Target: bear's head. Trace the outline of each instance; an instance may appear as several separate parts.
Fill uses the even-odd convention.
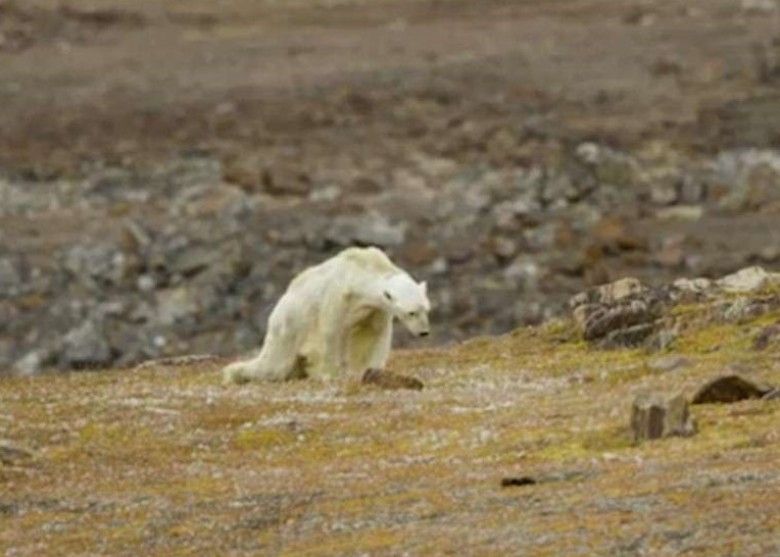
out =
[[[417,336],[427,336],[430,331],[428,315],[430,308],[430,303],[427,296],[427,286],[426,282],[416,283],[407,273],[399,273],[389,278],[384,284],[383,295],[385,305],[394,316],[399,319],[410,332]]]

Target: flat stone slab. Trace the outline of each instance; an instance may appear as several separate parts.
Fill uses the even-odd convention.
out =
[[[761,398],[773,389],[759,385],[737,374],[730,374],[715,378],[704,384],[696,393],[693,397],[691,403],[694,404],[717,403],[731,403],[743,400]]]

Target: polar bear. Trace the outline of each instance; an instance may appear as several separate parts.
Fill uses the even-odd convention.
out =
[[[280,381],[308,377],[330,379],[339,374],[361,373],[369,368],[384,368],[390,352],[394,317],[398,318],[412,334],[422,337],[429,334],[429,304],[426,282],[417,283],[403,270],[395,265],[384,252],[377,248],[353,248],[344,250],[322,263],[307,269],[294,278],[270,315],[264,345],[256,358],[232,364],[223,369],[224,383],[240,383],[252,380]]]

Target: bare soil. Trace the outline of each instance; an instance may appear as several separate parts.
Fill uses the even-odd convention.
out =
[[[479,106],[507,119],[531,111],[561,134],[627,144],[658,133],[696,148],[712,147],[713,139],[744,140],[743,130],[723,130],[706,115],[739,98],[777,94],[776,83],[762,73],[757,48],[770,48],[779,31],[778,14],[744,11],[736,0],[658,1],[629,4],[612,0],[497,1],[423,0],[317,2],[282,2],[235,0],[224,2],[92,1],[4,0],[0,6],[5,49],[0,45],[0,154],[5,165],[52,171],[78,171],[78,163],[111,156],[153,158],[192,148],[249,149],[262,142],[317,143],[331,154],[360,145],[366,158],[382,152],[381,135],[401,131],[390,116],[393,105],[426,89],[435,101],[462,103],[466,114]],[[346,122],[317,121],[316,115],[339,101]],[[424,130],[436,112],[422,112],[417,127]],[[378,99],[360,101],[361,90],[378,94]],[[764,138],[775,145],[777,136]]]

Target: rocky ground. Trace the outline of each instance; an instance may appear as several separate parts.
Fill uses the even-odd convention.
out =
[[[780,277],[753,268],[716,282],[682,281],[654,288],[636,281],[622,281],[574,297],[572,316],[501,336],[477,338],[448,349],[407,350],[394,353],[389,371],[419,378],[425,387],[406,382],[413,390],[384,390],[353,377],[326,384],[310,381],[221,387],[217,361],[175,367],[143,366],[132,371],[65,373],[27,378],[0,378],[0,552],[7,556],[252,554],[275,555],[670,555],[763,557],[780,554],[780,472],[777,463],[780,458]],[[691,404],[685,428],[659,431],[669,437],[636,442],[630,428],[632,402],[648,396]],[[669,339],[662,351],[650,339],[625,332],[645,323]],[[602,341],[621,337],[622,347]]]
[[[617,0],[517,1],[403,0],[278,2],[239,0],[212,2],[0,0],[0,369],[32,374],[43,368],[85,368],[132,364],[148,358],[194,352],[234,355],[258,346],[269,309],[295,272],[351,244],[377,244],[432,288],[436,343],[507,330],[560,314],[568,297],[586,287],[629,275],[657,285],[679,276],[715,277],[750,264],[780,268],[780,93],[780,10],[773,0],[650,0],[628,4]]]

